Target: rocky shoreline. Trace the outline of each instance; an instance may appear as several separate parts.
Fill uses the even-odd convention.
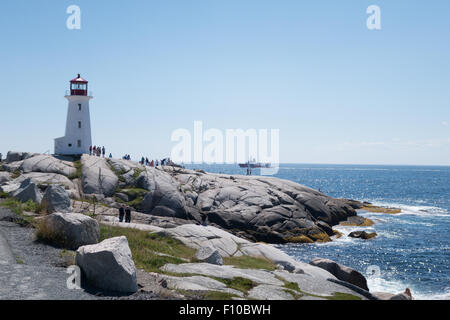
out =
[[[153,168],[125,160],[107,159],[85,155],[78,159],[56,157],[48,155],[17,152],[9,152],[6,161],[0,165],[0,197],[18,199],[20,208],[25,204],[36,212],[28,214],[36,230],[34,236],[48,244],[73,252],[84,276],[104,292],[126,290],[128,298],[185,299],[206,297],[242,299],[378,299],[376,295],[370,293],[359,272],[331,261],[313,261],[309,264],[297,261],[271,245],[290,242],[305,243],[330,241],[339,235],[332,227],[340,223],[366,226],[370,221],[358,216],[355,209],[371,206],[351,200],[331,198],[317,191],[292,182],[275,178],[215,174],[169,166]],[[179,255],[173,255],[172,251],[150,252],[153,260],[150,264],[138,258],[142,253],[133,241],[148,241],[149,234],[164,247],[166,241],[181,247]],[[133,208],[133,224],[118,223],[117,209],[122,203]],[[115,268],[114,285],[102,277],[102,268]],[[117,237],[103,237],[106,230]],[[242,264],[242,259],[250,259],[251,265]],[[160,264],[155,270],[154,263]]]
[[[137,211],[155,216],[180,219],[190,223],[213,225],[250,240],[272,243],[330,241],[335,232],[331,228],[352,216],[356,216],[356,211],[344,201],[329,197],[317,191],[289,181],[268,177],[251,177],[234,175],[212,174],[168,166],[154,168],[119,159],[106,159],[87,155],[83,155],[79,161],[70,161],[66,158],[59,158],[48,155],[10,152],[1,168],[5,171],[0,179],[0,191],[11,194],[18,190],[22,182],[29,179],[44,191],[47,185],[58,184],[64,186],[72,199],[94,199],[114,209],[123,203],[132,207]]]

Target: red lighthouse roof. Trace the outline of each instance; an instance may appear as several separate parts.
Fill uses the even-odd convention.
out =
[[[88,83],[88,81],[84,79],[79,75],[81,74],[78,74],[77,78],[72,79],[70,82],[71,83]]]

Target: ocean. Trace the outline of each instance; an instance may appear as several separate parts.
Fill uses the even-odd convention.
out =
[[[405,166],[282,164],[276,177],[293,181],[321,191],[329,196],[366,201],[379,205],[401,208],[403,213],[393,215],[380,213],[359,212],[359,215],[372,219],[375,223],[372,227],[347,227],[339,226],[333,227],[345,235],[329,243],[319,244],[287,244],[276,246],[298,260],[308,262],[315,257],[327,258],[356,269],[368,277],[368,286],[371,291],[402,292],[409,286],[415,299],[450,299],[450,167],[438,166]],[[197,165],[185,165],[189,169],[196,168],[215,173],[238,174],[245,174],[246,170],[234,165]],[[378,236],[371,240],[354,239],[346,236],[353,230],[377,231]],[[254,174],[258,174],[258,170],[254,170]]]

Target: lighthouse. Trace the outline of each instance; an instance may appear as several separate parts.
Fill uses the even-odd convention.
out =
[[[91,136],[90,114],[89,107],[89,102],[93,97],[88,94],[88,81],[82,78],[80,74],[76,78],[70,81],[70,90],[66,92],[65,98],[68,100],[68,107],[65,132],[65,137],[55,138],[55,154],[62,155],[75,155],[88,154],[92,143]]]

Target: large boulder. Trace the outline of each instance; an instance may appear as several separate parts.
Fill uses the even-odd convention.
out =
[[[42,196],[36,184],[32,183],[30,179],[26,179],[28,180],[23,181],[19,187],[20,188],[13,193],[13,197],[23,202],[26,202],[30,200],[36,203],[37,204],[41,204],[42,198]]]
[[[35,154],[27,152],[21,152],[13,151],[9,151],[7,154],[6,161],[4,162],[9,163],[21,161],[27,159]]]
[[[218,250],[211,247],[206,246],[204,247],[200,247],[197,251],[195,257],[198,261],[217,265],[221,265],[223,264],[223,260]]]
[[[186,203],[185,199],[177,187],[178,185],[177,181],[172,179],[170,175],[153,168],[147,168],[147,170],[141,173],[136,181],[138,187],[149,191],[144,198],[141,205],[141,210],[147,213],[151,213],[152,215],[172,217],[187,219],[186,207]]]
[[[76,258],[76,263],[82,271],[87,283],[99,289],[116,292],[131,293],[137,292],[138,287],[137,285],[136,270],[126,236],[107,239],[98,244],[80,247],[77,251]]]
[[[106,160],[106,159],[88,155],[83,155],[81,159],[82,165],[82,185],[84,193],[89,194],[102,194],[108,197],[112,196],[114,193],[118,183],[118,178],[110,168]]]
[[[37,234],[39,238],[71,250],[75,250],[81,246],[98,243],[100,234],[98,222],[94,219],[82,214],[76,213],[53,213],[40,219],[40,224],[37,230]]]
[[[322,242],[331,241],[330,237],[334,234],[332,227],[350,216],[355,216],[356,212],[353,208],[344,202],[327,196],[317,191],[290,181],[269,177],[246,176],[203,173],[204,172],[168,167],[164,167],[162,171],[169,173],[179,184],[174,184],[184,197],[189,219],[194,220],[201,224],[212,224],[231,231],[252,241],[259,241],[271,243],[281,243],[301,241],[313,242],[318,241]],[[138,181],[142,187],[155,188],[159,181],[158,176],[153,179],[147,179],[140,177]]]
[[[42,200],[42,205],[48,213],[59,212],[66,213],[71,211],[71,204],[68,192],[60,185],[51,185],[47,187],[47,189]]]
[[[10,173],[6,172],[0,172],[0,185],[11,181],[12,179]]]
[[[76,173],[76,169],[72,162],[60,160],[50,155],[42,155],[44,154],[31,157],[24,160],[21,166],[21,170],[25,173],[35,172],[50,173],[60,174],[68,177]]]
[[[369,291],[366,278],[359,272],[351,268],[337,263],[331,260],[327,259],[316,258],[311,261],[310,264],[321,268],[329,272],[334,275],[338,279],[350,283],[363,289]]]

